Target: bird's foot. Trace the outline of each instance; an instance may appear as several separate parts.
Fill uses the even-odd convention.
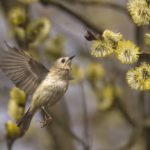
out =
[[[52,118],[51,116],[46,116],[46,114],[44,120],[40,122],[42,124],[41,128],[47,127],[46,126],[50,123],[51,123],[53,119]]]

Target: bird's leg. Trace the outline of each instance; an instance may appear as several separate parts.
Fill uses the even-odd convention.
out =
[[[42,125],[41,128],[42,128],[48,125],[48,123],[52,121],[52,117],[49,112],[48,113],[44,106],[41,107],[44,113],[44,121],[41,121]]]

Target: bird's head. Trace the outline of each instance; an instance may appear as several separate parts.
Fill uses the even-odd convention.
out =
[[[57,59],[55,63],[54,62],[54,67],[58,69],[71,70],[71,65],[72,59],[76,56],[72,56],[70,57],[64,57]]]

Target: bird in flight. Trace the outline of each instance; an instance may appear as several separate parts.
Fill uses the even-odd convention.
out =
[[[0,69],[12,80],[15,85],[26,92],[27,94],[32,95],[32,98],[31,103],[28,109],[21,119],[19,120],[17,124],[24,133],[28,128],[29,128],[31,120],[38,109],[42,109],[45,113],[45,120],[43,123],[43,127],[47,125],[47,121],[52,119],[51,115],[46,111],[45,107],[51,106],[56,103],[56,102],[62,98],[68,88],[70,77],[71,64],[72,60],[75,56],[69,57],[63,57],[56,60],[50,69],[48,69],[45,67],[40,63],[32,58],[27,52],[22,50],[15,47],[10,46],[7,42],[6,44],[9,50],[1,50],[0,53]]]

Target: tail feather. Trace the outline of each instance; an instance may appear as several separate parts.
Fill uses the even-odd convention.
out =
[[[17,126],[21,128],[22,132],[23,132],[27,131],[30,125],[33,115],[34,114],[30,111],[30,107],[25,114],[23,116],[17,123]]]

